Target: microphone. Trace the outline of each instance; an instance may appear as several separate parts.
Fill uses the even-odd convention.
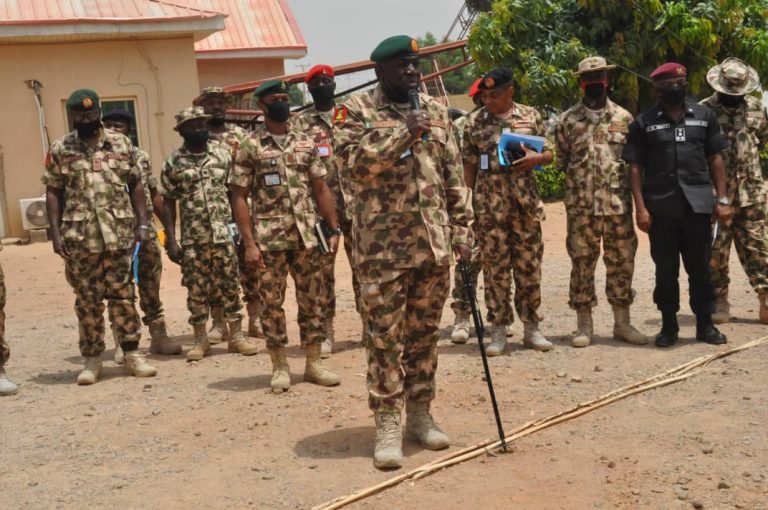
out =
[[[420,101],[419,94],[417,89],[410,89],[408,92],[409,103],[413,111],[421,111],[420,105]],[[428,133],[422,133],[422,141],[428,141]]]

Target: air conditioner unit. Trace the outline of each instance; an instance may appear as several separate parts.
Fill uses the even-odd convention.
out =
[[[23,228],[27,230],[45,229],[49,226],[45,197],[36,197],[38,198],[19,199]]]

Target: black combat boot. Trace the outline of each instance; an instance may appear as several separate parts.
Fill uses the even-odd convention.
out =
[[[727,343],[727,338],[713,325],[711,313],[703,313],[695,315],[697,319],[696,332],[696,340],[713,345],[721,345]]]
[[[677,320],[676,311],[670,310],[662,310],[662,328],[660,333],[655,337],[655,345],[662,348],[671,346],[677,343],[679,327]]]

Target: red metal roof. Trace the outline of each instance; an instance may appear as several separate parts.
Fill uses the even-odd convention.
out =
[[[210,36],[196,43],[195,48],[200,57],[209,52],[247,52],[271,50],[294,50],[292,56],[297,57],[305,55],[307,46],[296,20],[286,0],[191,0],[194,4],[204,9],[215,11],[228,15],[225,21],[225,29]],[[280,56],[278,51],[274,56]]]

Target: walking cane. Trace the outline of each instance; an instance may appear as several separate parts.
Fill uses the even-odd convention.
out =
[[[458,264],[462,278],[472,314],[484,369],[486,379],[499,435],[503,451],[507,453],[507,448],[503,426],[501,420],[486,354],[485,346],[483,341],[484,331],[484,327],[482,317],[478,309],[475,292],[466,263],[463,259],[460,259]]]

